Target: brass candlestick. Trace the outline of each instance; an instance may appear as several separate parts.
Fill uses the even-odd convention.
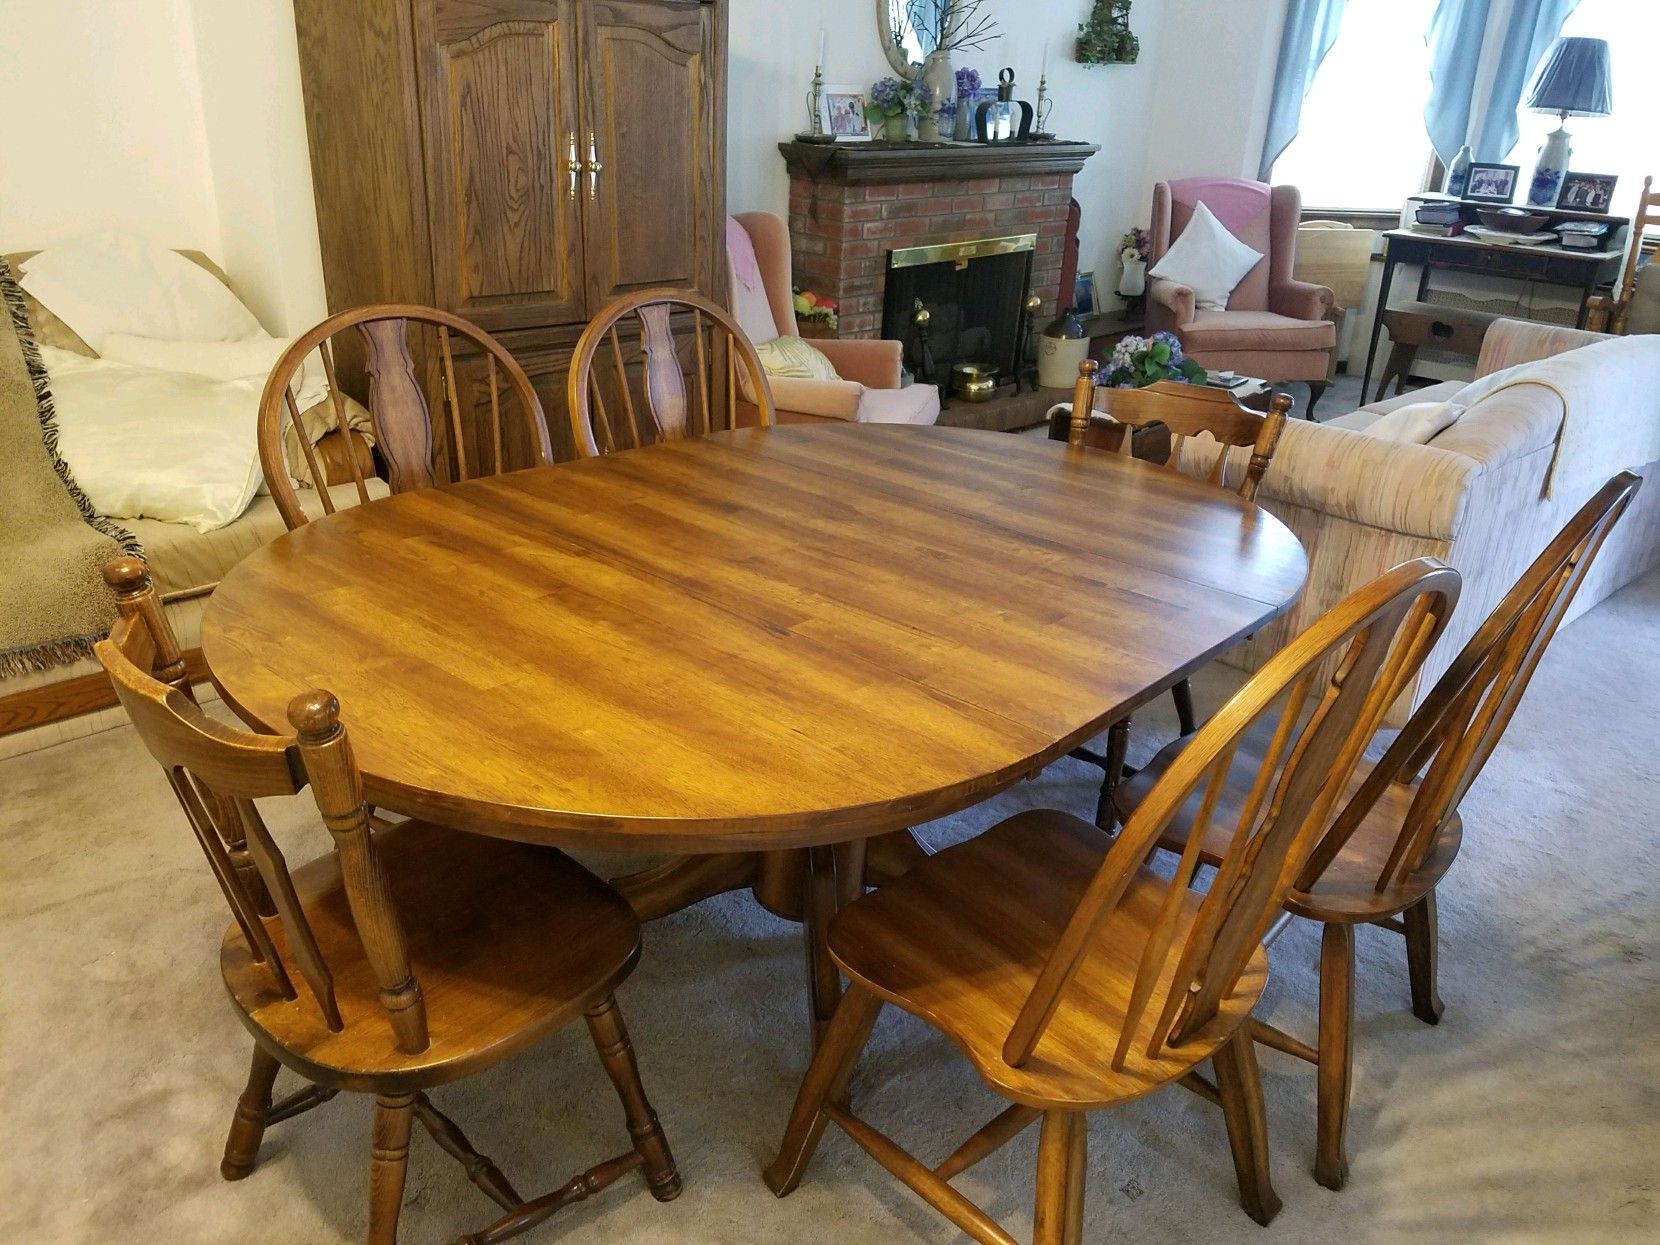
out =
[[[814,142],[827,142],[834,141],[834,136],[825,133],[822,116],[824,81],[822,66],[816,66],[812,85],[806,99],[806,105],[809,111],[809,126],[807,130],[797,135],[798,139]]]
[[[1036,97],[1035,114],[1036,132],[1031,136],[1036,140],[1046,140],[1054,137],[1048,128],[1047,122],[1055,102],[1049,97],[1047,85],[1047,73],[1042,73]]]

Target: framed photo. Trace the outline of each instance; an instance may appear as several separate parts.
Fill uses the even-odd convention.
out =
[[[837,141],[871,141],[870,123],[866,114],[867,98],[865,88],[848,85],[827,85],[823,87],[820,119],[824,133]]]
[[[1512,204],[1519,179],[1520,165],[1471,163],[1468,185],[1464,197],[1469,200],[1491,203]]]
[[[1096,275],[1093,271],[1078,274],[1076,278],[1073,304],[1076,314],[1083,316],[1091,316],[1097,314],[1097,290]]]
[[[1609,212],[1617,176],[1574,172],[1565,173],[1556,207],[1600,214]]]

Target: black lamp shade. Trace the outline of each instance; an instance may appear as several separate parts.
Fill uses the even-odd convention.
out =
[[[1527,107],[1535,111],[1576,116],[1607,116],[1612,110],[1611,89],[1610,48],[1606,39],[1571,37],[1558,39],[1551,49],[1527,100]]]

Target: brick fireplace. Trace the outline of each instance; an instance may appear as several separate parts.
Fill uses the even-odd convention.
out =
[[[1040,324],[1055,314],[1073,177],[1099,148],[1091,144],[1062,142],[1013,146],[892,144],[811,144],[791,142],[779,144],[791,175],[790,220],[796,282],[803,288],[838,300],[841,337],[875,338],[881,330],[885,278],[890,250],[1036,233],[1031,290],[1041,298]]]

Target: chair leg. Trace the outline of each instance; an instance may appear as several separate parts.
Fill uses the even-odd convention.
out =
[[[1052,1110],[1044,1113],[1040,1133],[1033,1245],[1081,1245],[1087,1159],[1087,1118],[1083,1113]]]
[[[1243,1208],[1252,1220],[1266,1227],[1281,1209],[1281,1200],[1272,1188],[1264,1101],[1249,1023],[1213,1054],[1212,1062],[1226,1125]]]
[[[1328,388],[1327,381],[1308,381],[1310,395],[1308,405],[1305,411],[1305,418],[1311,421],[1315,420],[1315,407]]]
[[[377,1096],[373,1128],[369,1197],[370,1203],[368,1245],[395,1245],[403,1197],[415,1098],[413,1093]]]
[[[1348,924],[1326,923],[1322,933],[1319,993],[1319,1036],[1317,1078],[1317,1152],[1314,1172],[1318,1183],[1333,1190],[1342,1189],[1348,1174],[1345,1141],[1352,1065],[1355,956],[1354,927]]]
[[[644,1176],[653,1197],[662,1202],[673,1200],[682,1191],[682,1183],[660,1123],[646,1096],[631,1043],[615,998],[608,996],[600,1005],[586,1014],[589,1030],[600,1058],[622,1104],[635,1151],[640,1155]]]
[[[1184,678],[1170,689],[1178,717],[1180,734],[1185,737],[1197,731],[1197,725],[1190,680]]]
[[[857,1060],[865,1047],[882,1004],[880,998],[854,983],[842,996],[800,1088],[777,1156],[763,1174],[768,1187],[781,1198],[795,1189],[822,1136],[827,1119],[823,1105],[843,1097]]]
[[[1431,890],[1423,899],[1403,912],[1413,1013],[1425,1023],[1432,1025],[1438,1024],[1445,1008],[1438,992],[1438,920],[1435,891]]]
[[[267,1123],[272,1101],[272,1091],[279,1068],[278,1061],[256,1043],[254,1048],[248,1081],[236,1105],[220,1168],[222,1178],[228,1181],[242,1180],[252,1172]]]
[[[1117,820],[1113,804],[1115,790],[1122,777],[1126,762],[1131,725],[1130,720],[1126,719],[1112,725],[1109,730],[1103,777],[1096,814],[1096,823],[1101,829],[1111,832]]]

